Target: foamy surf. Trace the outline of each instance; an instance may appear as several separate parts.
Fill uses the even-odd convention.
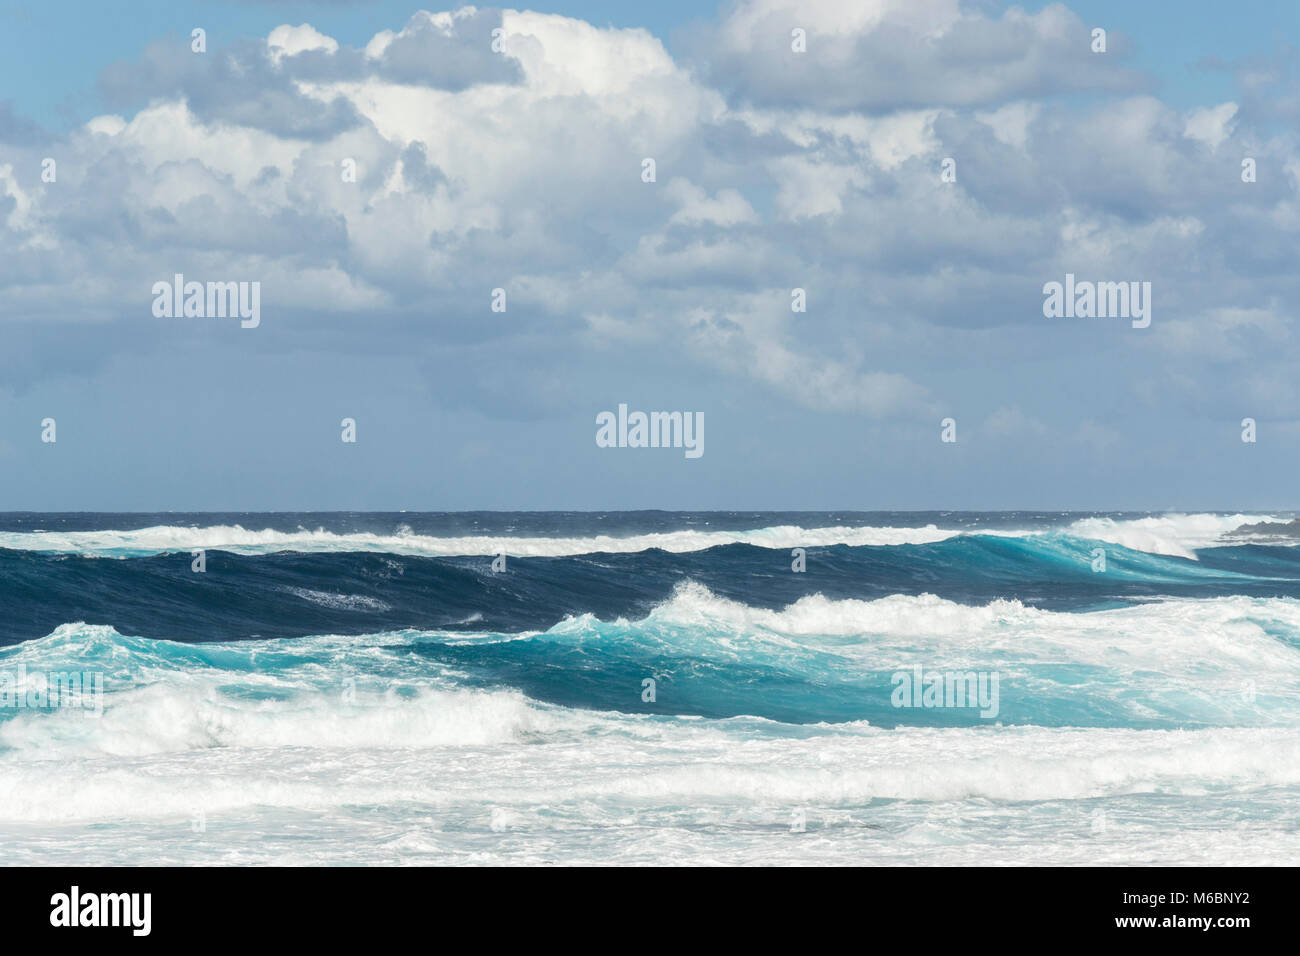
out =
[[[1299,846],[1295,795],[1300,779],[1300,744],[1295,733],[1265,729],[1186,732],[1028,729],[1009,731],[823,728],[786,736],[748,722],[632,721],[609,718],[583,733],[487,746],[376,750],[305,747],[185,751],[158,757],[84,758],[74,779],[62,760],[6,766],[0,778],[0,818],[9,862],[67,862],[89,853],[120,862],[250,863],[543,862],[560,858],[570,863],[665,863],[703,859],[758,863],[788,861],[790,853],[822,863],[1093,862],[1100,856],[1131,862],[1185,862],[1189,847],[1198,859],[1228,864],[1288,862]],[[1169,824],[1170,817],[1198,820],[1196,841]],[[1250,828],[1267,828],[1268,839],[1249,839]],[[1026,831],[1051,833],[1051,839],[1026,839]]]

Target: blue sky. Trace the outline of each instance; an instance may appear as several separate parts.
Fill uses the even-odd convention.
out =
[[[566,3],[429,16],[413,3],[0,3],[0,510],[616,508],[1295,508],[1300,432],[1294,350],[1300,222],[1300,16],[1288,2],[1010,4],[951,0],[749,0],[721,5]],[[620,405],[704,413],[707,451],[694,461],[675,449],[597,448],[595,414]],[[181,271],[191,280],[260,282],[263,320],[254,330],[224,319],[154,317],[152,285]],[[1153,323],[1044,317],[1042,286],[1069,273],[1088,280],[1151,282]],[[1088,49],[1096,26],[1109,31],[1105,55]],[[807,30],[807,52],[789,50],[791,27]],[[358,442],[340,442],[342,418],[357,420]],[[189,31],[207,30],[207,52],[190,52]],[[940,442],[940,420],[957,420],[957,442]],[[507,311],[490,311],[491,289],[507,290]],[[1244,417],[1257,420],[1257,442],[1240,441]],[[57,442],[41,442],[42,419],[57,420]],[[807,312],[790,311],[794,287],[806,289]],[[1241,181],[1242,158],[1256,160],[1256,182]],[[657,160],[656,181],[640,180],[645,156]],[[357,161],[357,183],[341,180],[344,159]],[[939,178],[947,157],[956,159],[956,183]],[[41,179],[44,159],[57,161],[55,182]]]

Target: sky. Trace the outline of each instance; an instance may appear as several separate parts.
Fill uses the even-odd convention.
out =
[[[540,3],[537,9],[434,8],[396,2],[0,2],[0,510],[84,510],[850,509],[1275,510],[1300,508],[1300,392],[1295,354],[1300,226],[1300,14],[1293,2],[1010,3],[951,0],[739,0],[723,3]],[[596,416],[619,407],[703,416],[704,450],[599,446]],[[1044,288],[1067,277],[1150,288],[1150,319],[1046,316]],[[158,315],[155,285],[185,281],[257,283],[260,319]]]

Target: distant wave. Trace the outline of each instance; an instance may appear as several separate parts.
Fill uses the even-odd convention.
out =
[[[109,557],[132,557],[201,549],[222,550],[243,554],[259,554],[290,550],[304,552],[375,552],[417,556],[480,556],[504,553],[517,557],[553,557],[597,553],[631,553],[654,549],[683,554],[735,543],[782,549],[840,544],[855,546],[893,545],[939,541],[962,533],[958,530],[941,530],[932,524],[922,528],[862,527],[806,528],[783,526],[742,531],[678,531],[624,536],[556,537],[468,536],[438,537],[399,532],[389,535],[366,533],[336,533],[322,529],[287,532],[271,530],[251,531],[237,525],[196,528],[162,526],[123,531],[0,533],[0,548],[61,553],[91,554]]]
[[[159,526],[130,530],[0,532],[0,548],[17,550],[124,558],[207,549],[243,554],[260,554],[288,551],[311,553],[363,552],[442,557],[506,554],[517,557],[557,557],[599,553],[633,553],[654,549],[683,554],[737,543],[782,550],[825,546],[875,547],[933,543],[968,534],[1021,537],[1050,533],[1048,528],[1001,529],[942,528],[929,524],[919,527],[802,527],[787,525],[736,531],[681,530],[646,534],[569,537],[462,536],[444,537],[415,534],[401,528],[392,534],[332,532],[324,529],[288,531],[247,529],[236,524],[201,527]],[[1269,538],[1268,526],[1288,519],[1266,515],[1171,514],[1133,519],[1084,518],[1064,529],[1075,536],[1117,544],[1130,549],[1195,559],[1197,550],[1251,540],[1240,536],[1228,543],[1224,537],[1244,526],[1256,526],[1261,540]]]

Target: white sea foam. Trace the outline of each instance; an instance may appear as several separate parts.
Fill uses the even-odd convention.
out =
[[[310,603],[332,609],[378,611],[391,610],[391,606],[381,600],[363,595],[344,594],[287,586],[286,591]]]
[[[216,748],[313,747],[345,750],[351,748],[396,749],[500,744],[551,728],[552,722],[519,692],[436,689],[410,681],[383,692],[362,691],[350,702],[343,697],[344,685],[331,693],[294,687],[278,688],[285,696],[267,698],[233,696],[209,680],[179,676],[115,694],[101,718],[92,720],[72,711],[52,715],[22,714],[0,723],[0,745],[31,756],[66,757],[99,754],[134,756]],[[243,676],[239,693],[277,688]]]
[[[146,834],[149,853],[196,863],[226,850],[249,860],[374,862],[419,859],[424,851],[460,862],[547,859],[569,862],[668,862],[755,855],[786,862],[818,858],[817,843],[847,844],[846,857],[941,862],[945,847],[987,846],[982,862],[1079,853],[1078,863],[1103,850],[1117,860],[1177,859],[1189,813],[1199,821],[1198,853],[1239,862],[1277,862],[1293,851],[1294,795],[1300,784],[1300,734],[1280,729],[1217,729],[1191,732],[1130,730],[805,728],[798,736],[766,731],[758,722],[607,718],[588,732],[469,749],[438,747],[404,750],[285,748],[210,749],[145,757],[6,763],[0,778],[0,816],[10,860],[68,845],[103,861],[128,860]],[[790,833],[791,812],[797,809],[809,820],[808,834]],[[1109,812],[1109,833],[1092,832],[1099,807]],[[196,837],[188,823],[201,811],[208,831]]]

